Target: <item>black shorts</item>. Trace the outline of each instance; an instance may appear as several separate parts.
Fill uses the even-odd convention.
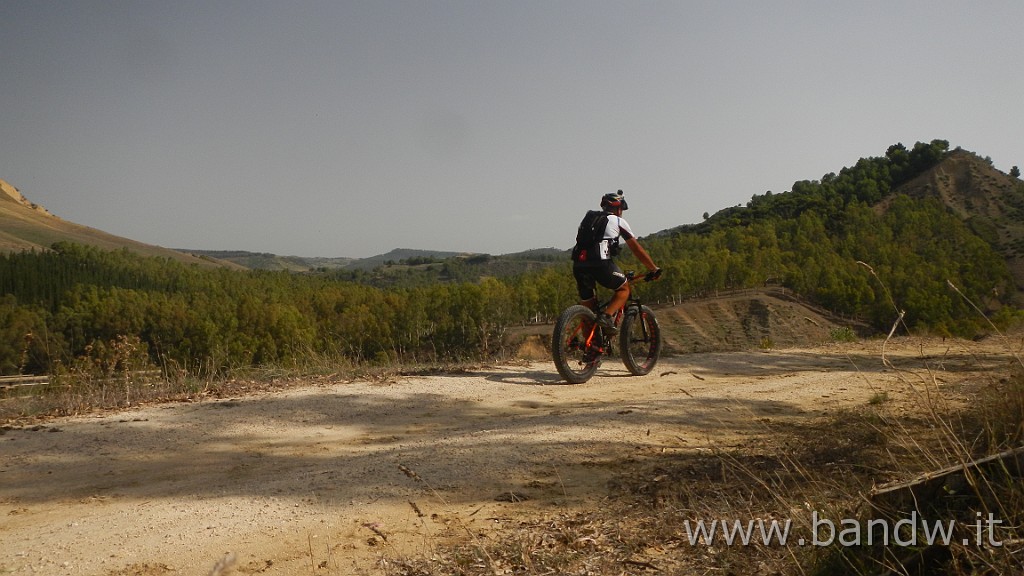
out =
[[[613,261],[608,260],[595,264],[574,264],[573,272],[577,285],[578,292],[581,300],[588,300],[596,297],[595,288],[597,283],[610,290],[618,290],[627,280],[626,276]]]

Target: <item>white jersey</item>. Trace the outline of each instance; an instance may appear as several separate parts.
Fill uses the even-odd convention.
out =
[[[603,240],[599,243],[599,256],[600,260],[607,260],[611,259],[611,246],[615,244],[620,237],[627,240],[635,237],[629,225],[623,217],[609,214],[603,236]]]

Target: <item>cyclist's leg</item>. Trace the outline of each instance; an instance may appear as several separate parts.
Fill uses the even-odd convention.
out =
[[[623,282],[620,287],[616,289],[610,302],[604,311],[610,316],[614,316],[625,304],[629,297],[630,291],[629,282]]]
[[[625,275],[613,261],[607,261],[595,275],[597,282],[606,288],[614,291],[612,298],[604,312],[610,316],[612,316],[619,311],[629,298],[629,284]]]
[[[592,273],[595,268],[577,265],[573,267],[573,274],[577,284],[577,288],[580,299],[580,304],[596,311],[597,304],[596,289],[597,281]]]

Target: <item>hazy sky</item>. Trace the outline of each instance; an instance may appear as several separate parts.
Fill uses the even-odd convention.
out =
[[[605,192],[624,189],[631,208],[626,217],[640,236],[701,219],[703,213],[745,203],[756,193],[789,191],[796,180],[817,179],[866,157],[882,156],[889,145],[941,139],[990,158],[1001,171],[1024,163],[1024,76],[1021,69],[1024,1],[1001,1],[562,1],[558,0],[168,1],[0,0],[0,177],[60,217],[132,239],[173,248],[244,250],[285,255],[366,257],[400,247],[500,254],[542,247],[570,248],[579,219]]]

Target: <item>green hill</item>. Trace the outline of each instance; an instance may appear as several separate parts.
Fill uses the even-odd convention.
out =
[[[1024,205],[1024,182],[995,169],[988,160],[959,149],[949,151],[947,141],[937,140],[907,148],[899,144],[889,147],[885,156],[861,159],[855,164],[817,180],[797,181],[789,192],[753,196],[746,206],[730,207],[706,218],[703,223],[666,230],[646,240],[657,263],[666,262],[667,280],[658,289],[675,300],[707,294],[711,290],[750,288],[769,283],[782,286],[828,310],[868,322],[880,331],[889,329],[898,310],[906,312],[905,324],[942,333],[972,334],[986,323],[975,307],[1006,321],[1020,308],[1024,279],[1015,265],[1021,241],[1019,206]]]
[[[954,214],[968,225],[972,231],[988,242],[1002,255],[1014,277],[1018,290],[1024,290],[1024,184],[1020,179],[997,170],[989,161],[961,148],[951,152],[934,167],[900,186],[897,192],[919,199],[932,198],[938,199]],[[880,203],[880,209],[887,209],[888,201]]]

